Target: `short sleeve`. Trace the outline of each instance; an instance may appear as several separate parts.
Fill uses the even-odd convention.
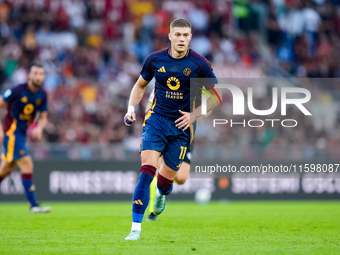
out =
[[[203,74],[204,78],[206,78],[208,79],[205,79],[205,83],[211,86],[212,87],[214,87],[218,82],[217,78],[209,62],[207,61],[202,64]]]
[[[151,81],[154,76],[154,72],[152,66],[152,58],[150,57],[148,57],[145,61],[143,65],[142,69],[140,73],[144,80],[149,81]]]
[[[7,103],[10,102],[16,98],[16,97],[19,93],[19,88],[17,87],[13,87],[15,88],[10,88],[5,91],[2,96],[5,102],[6,101]]]

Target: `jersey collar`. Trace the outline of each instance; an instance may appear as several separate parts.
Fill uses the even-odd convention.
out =
[[[179,59],[175,58],[174,58],[170,55],[170,51],[171,47],[169,47],[167,53],[168,51],[168,56],[172,59],[176,60],[180,60],[186,58],[188,56],[191,49],[189,48],[188,48],[186,53],[184,57]]]

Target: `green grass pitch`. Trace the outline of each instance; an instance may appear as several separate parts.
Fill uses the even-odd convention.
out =
[[[0,254],[135,254],[283,254],[340,254],[340,202],[232,202],[228,203],[214,202],[206,206],[200,206],[192,202],[179,202],[169,201],[165,210],[156,222],[143,222],[141,240],[137,241],[123,241],[129,232],[131,224],[131,203],[126,202],[120,203],[49,203],[53,210],[50,214],[29,214],[27,203],[0,203]]]

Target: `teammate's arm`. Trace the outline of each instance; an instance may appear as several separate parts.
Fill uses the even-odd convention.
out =
[[[201,106],[198,106],[194,111],[190,113],[188,112],[184,112],[180,110],[179,111],[183,116],[179,118],[174,122],[178,124],[175,126],[179,128],[179,129],[183,128],[183,130],[185,130],[190,127],[191,124],[195,121],[202,116],[201,110]],[[207,112],[209,112],[213,110],[216,106],[215,102],[220,100],[217,97],[219,96],[221,100],[222,98],[222,93],[220,89],[215,89],[216,92],[218,96],[214,93],[213,91],[209,90],[207,91],[209,92],[213,95],[214,99],[210,97],[207,101]]]
[[[0,117],[1,115],[1,108],[5,107],[7,103],[6,102],[3,98],[4,97],[0,96]],[[0,143],[4,142],[3,141],[4,135],[2,124],[1,120],[0,123]]]
[[[145,90],[149,82],[149,81],[144,80],[142,76],[140,75],[138,79],[131,92],[129,101],[128,110],[125,116],[124,117],[124,121],[125,125],[130,126],[132,125],[125,122],[128,120],[132,123],[134,123],[136,120],[135,109],[138,105],[143,97]]]
[[[33,129],[32,134],[33,139],[40,140],[42,137],[43,129],[46,127],[47,123],[47,112],[41,112],[39,118],[37,126]]]

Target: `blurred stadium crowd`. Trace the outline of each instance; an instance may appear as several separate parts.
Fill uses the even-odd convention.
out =
[[[123,144],[125,151],[132,151],[137,153],[140,141],[141,125],[135,125],[131,128],[126,128],[123,122],[127,102],[130,91],[139,74],[143,61],[151,51],[169,46],[167,35],[171,20],[181,17],[187,19],[193,24],[193,36],[191,47],[211,61],[213,67],[238,68],[239,73],[257,70],[264,74],[279,77],[330,77],[335,78],[340,76],[339,58],[340,54],[340,0],[243,0],[227,1],[223,0],[203,1],[109,0],[0,0],[0,79],[2,91],[12,84],[25,81],[27,73],[26,68],[31,60],[38,58],[42,61],[47,71],[45,87],[49,94],[49,121],[43,143],[90,144],[98,144],[104,148],[111,144]],[[305,123],[297,129],[288,131],[279,129],[270,131],[275,133],[277,138],[269,139],[264,143],[283,144],[294,143],[314,145],[321,138],[340,144],[339,135],[334,131],[339,130],[339,112],[334,111],[329,125],[325,128],[314,123]],[[339,98],[335,96],[336,85],[325,88],[319,84],[313,84],[309,87],[316,92],[314,100],[337,105]],[[235,132],[231,128],[226,134],[230,135],[230,144],[237,144],[241,135],[245,144],[258,144],[263,130],[254,129],[250,135]],[[139,121],[144,118],[144,110],[139,108]],[[123,156],[111,154],[107,158],[120,158]],[[198,136],[198,142],[205,138]],[[258,97],[258,103],[264,98]],[[147,102],[147,95],[142,104]]]

